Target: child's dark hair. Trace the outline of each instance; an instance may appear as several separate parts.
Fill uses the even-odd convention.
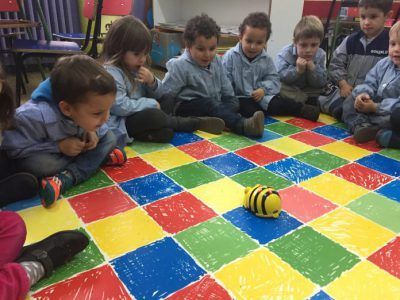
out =
[[[240,25],[239,30],[240,34],[242,37],[246,29],[246,25],[253,28],[264,29],[266,30],[266,41],[268,41],[270,37],[271,33],[271,23],[269,18],[268,15],[262,12],[253,12],[248,15],[243,21]]]
[[[60,58],[55,65],[50,75],[53,100],[57,102],[64,101],[72,105],[86,102],[88,93],[94,93],[98,95],[105,95],[111,93],[116,93],[116,88],[114,78],[106,71],[102,65],[92,58],[86,55],[75,55],[71,56]]]
[[[322,41],[324,37],[324,28],[322,23],[320,19],[317,17],[313,15],[308,15],[310,16],[305,16],[299,21],[295,27],[293,36],[294,40],[294,42],[298,42],[300,39],[317,38],[322,42]]]
[[[369,8],[375,8],[380,10],[386,15],[391,9],[393,4],[393,0],[360,0],[358,6],[358,7]]]
[[[123,61],[124,60],[124,56],[127,51],[131,51],[135,53],[149,53],[152,45],[152,37],[150,32],[143,22],[131,15],[129,16],[125,16],[113,22],[104,40],[102,56],[105,64],[108,64],[116,66],[122,69],[131,82],[133,87],[135,87],[135,77],[126,67]]]
[[[183,37],[185,44],[189,47],[193,45],[197,37],[203,36],[207,39],[214,37],[216,37],[218,42],[220,35],[220,28],[214,20],[206,14],[201,14],[200,16],[196,16],[188,21],[184,30]]]
[[[3,68],[0,63],[0,131],[6,129],[10,129],[13,125],[13,120],[15,109],[15,104],[12,90],[6,79],[6,74]]]

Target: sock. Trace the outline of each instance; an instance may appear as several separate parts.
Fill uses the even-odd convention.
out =
[[[124,164],[126,162],[127,158],[125,151],[117,147],[109,153],[105,163],[106,166],[120,166]]]
[[[24,262],[19,263],[25,270],[29,279],[30,285],[31,286],[32,286],[36,283],[42,278],[44,277],[45,273],[44,267],[43,266],[40,262],[32,261],[28,261]]]
[[[48,207],[54,203],[60,196],[64,192],[68,189],[74,184],[75,180],[73,175],[69,171],[65,170],[55,176],[42,179],[40,188],[39,193],[41,200],[41,202],[44,207]]]

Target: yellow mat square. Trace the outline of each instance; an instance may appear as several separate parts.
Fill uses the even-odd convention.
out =
[[[88,231],[90,231],[98,246],[111,258],[115,257],[143,246],[163,237],[164,233],[160,226],[140,208],[136,208],[114,216],[92,223],[87,226]]]
[[[49,208],[45,208],[41,206],[38,206],[21,211],[18,212],[25,222],[27,229],[27,236],[25,244],[27,245],[39,241],[56,232],[64,230],[70,230],[78,228],[82,226],[81,222],[66,200],[58,200]]]
[[[359,186],[348,181],[338,177],[330,173],[326,173],[321,175],[300,183],[300,185],[309,190],[313,192],[334,203],[341,205],[345,205],[351,201],[356,199],[370,192],[369,191]]]
[[[213,209],[217,212],[221,214],[238,207],[242,205],[243,201],[244,193],[244,188],[239,184],[228,178],[224,178],[207,184],[205,184],[190,190],[189,191],[198,198],[200,199],[207,205]]]
[[[379,300],[394,299],[399,299],[400,293],[400,280],[368,261],[363,261],[334,281],[325,288],[325,291],[336,300],[359,299],[375,299]]]
[[[324,114],[320,114],[318,121],[321,122],[322,122],[328,125],[332,124],[337,122],[337,120],[331,116]]]
[[[136,152],[131,148],[127,146],[124,149],[125,152],[127,156],[127,158],[132,158],[137,156],[137,152]]]
[[[312,147],[289,137],[284,137],[282,138],[281,138],[265,142],[263,144],[268,147],[274,150],[287,155],[290,156],[296,155],[313,149],[313,147]]]
[[[210,139],[223,135],[230,133],[225,131],[223,132],[219,135],[217,135],[201,131],[196,131],[195,134],[203,138],[208,140],[209,139]]]
[[[352,212],[345,208],[340,208],[319,218],[308,224],[313,227],[313,228],[352,251],[362,256],[366,257],[385,245],[388,242],[395,237],[395,234],[387,229],[357,214]]]
[[[320,149],[332,154],[338,156],[347,160],[353,161],[359,159],[363,157],[371,154],[371,152],[367,150],[357,147],[341,141],[337,141],[320,147]]]
[[[243,258],[225,266],[215,273],[215,277],[221,281],[223,285],[233,292],[236,299],[305,299],[315,293],[316,287],[312,282],[304,277],[268,250],[264,248],[261,248]]]
[[[158,169],[162,171],[166,170],[196,161],[193,157],[176,148],[171,148],[162,150],[141,155],[141,157]]]
[[[274,116],[271,118],[278,120],[282,122],[284,122],[291,119],[296,118],[293,116]]]

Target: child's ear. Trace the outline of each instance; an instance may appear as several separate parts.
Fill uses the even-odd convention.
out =
[[[70,104],[63,100],[61,100],[58,105],[61,112],[65,115],[69,117],[70,115],[71,117],[72,106]]]

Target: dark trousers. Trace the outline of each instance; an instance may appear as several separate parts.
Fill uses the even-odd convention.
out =
[[[283,98],[278,95],[273,97],[269,103],[267,111],[263,110],[259,103],[255,102],[253,98],[240,98],[240,108],[239,113],[244,117],[251,117],[257,111],[263,111],[267,115],[291,115],[296,116],[300,115],[301,109],[302,111],[303,104],[287,98]]]
[[[236,112],[238,107],[234,100],[230,101],[228,98],[226,102],[219,102],[215,100],[207,98],[203,98],[199,99],[195,99],[188,101],[181,101],[176,110],[176,115],[186,117],[193,116],[198,117],[205,116],[216,117],[224,120],[226,127],[234,132],[239,134],[243,134],[243,130],[244,118],[240,114]]]
[[[16,170],[14,161],[8,158],[5,152],[6,151],[0,151],[0,180],[5,178],[15,173]]]

